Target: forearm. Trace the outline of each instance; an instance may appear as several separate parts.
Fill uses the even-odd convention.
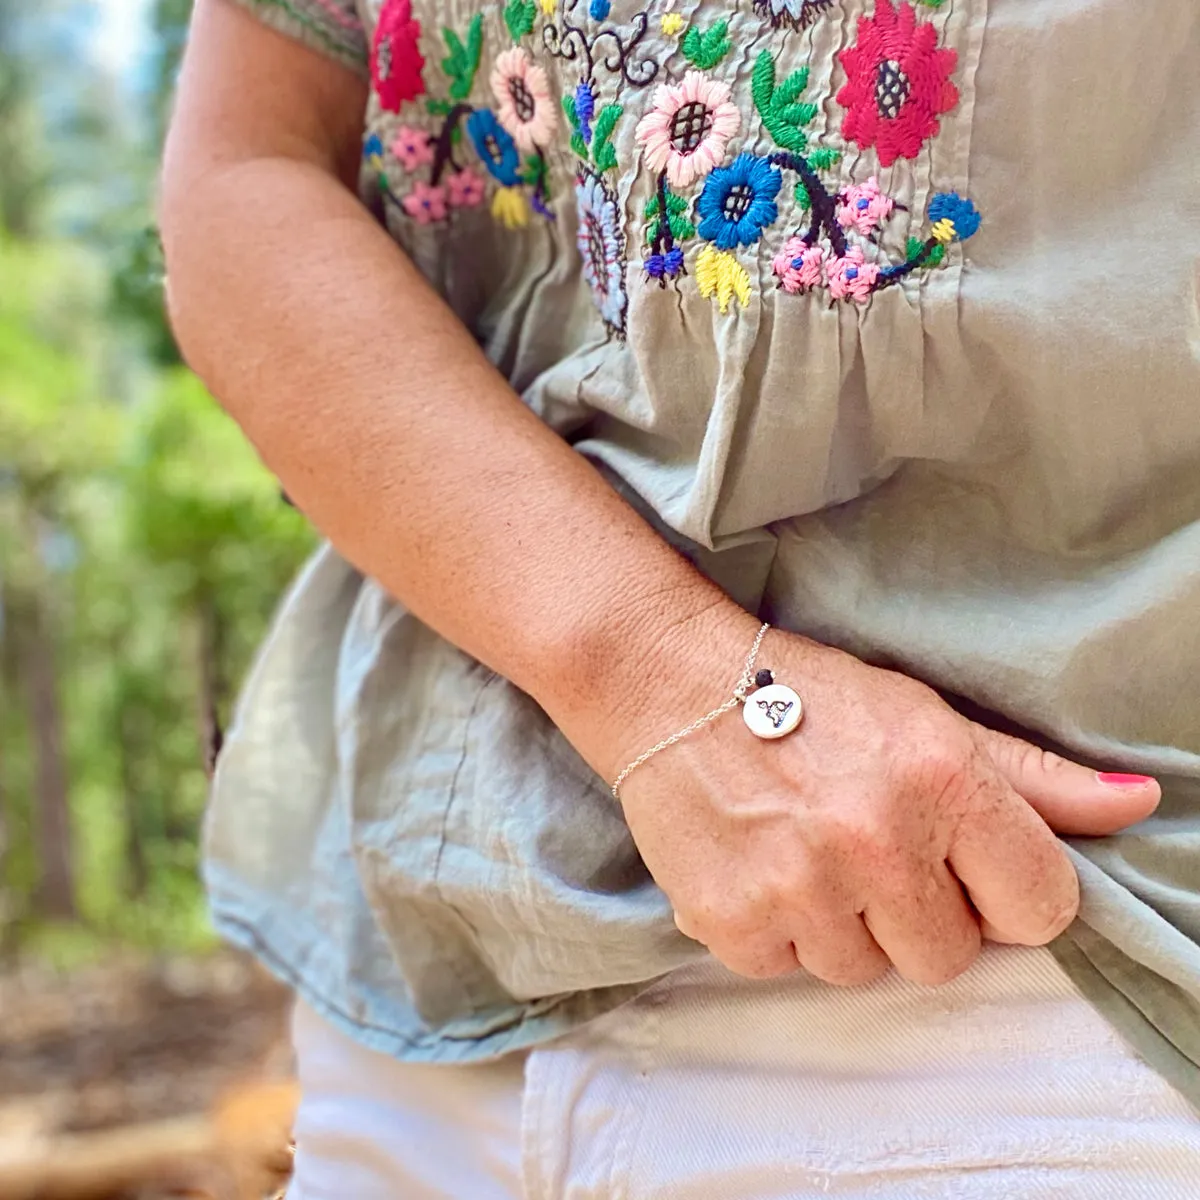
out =
[[[597,727],[596,703],[618,725],[627,718],[620,708],[641,704],[637,682],[648,671],[677,669],[699,630],[737,621],[729,602],[649,529],[588,465],[526,409],[466,331],[350,193],[317,164],[272,157],[221,166],[185,186],[168,186],[163,212],[173,318],[187,358],[244,429],[297,504],[346,556],[440,633],[532,694],[602,772],[611,772],[625,748],[613,730]]]

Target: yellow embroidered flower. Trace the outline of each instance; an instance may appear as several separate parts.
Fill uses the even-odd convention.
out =
[[[681,14],[673,12],[667,12],[661,18],[661,28],[664,35],[671,37],[677,36],[682,30],[684,21]]]
[[[700,293],[705,299],[716,295],[722,315],[727,312],[732,299],[735,295],[743,308],[748,306],[752,292],[750,278],[733,253],[708,244],[701,251],[695,264],[694,273]]]
[[[939,242],[945,244],[954,241],[956,237],[956,231],[954,223],[948,218],[943,218],[931,227],[931,236]]]
[[[545,16],[550,17],[554,16],[557,6],[557,0],[540,0],[541,8]]]
[[[524,227],[528,224],[530,213],[524,192],[518,187],[501,187],[495,192],[491,206],[491,211],[494,218],[510,230]]]

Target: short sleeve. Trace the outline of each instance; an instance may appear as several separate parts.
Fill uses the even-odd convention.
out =
[[[239,5],[273,28],[346,66],[362,77],[369,77],[366,35],[354,0],[235,0]]]

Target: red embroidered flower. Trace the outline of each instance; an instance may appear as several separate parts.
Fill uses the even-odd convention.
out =
[[[419,50],[420,24],[412,16],[411,0],[386,0],[376,26],[370,57],[370,69],[375,91],[383,108],[391,112],[399,112],[403,103],[419,97],[425,90],[422,75],[424,59]]]
[[[842,128],[843,136],[864,148],[875,146],[882,166],[890,166],[898,157],[915,158],[926,140],[939,131],[938,117],[958,102],[958,90],[949,78],[957,63],[956,51],[937,47],[937,30],[929,22],[918,22],[912,4],[904,0],[897,9],[890,0],[877,0],[874,17],[859,17],[856,44],[840,52],[839,58],[850,80],[837,94],[837,101],[847,109]]]

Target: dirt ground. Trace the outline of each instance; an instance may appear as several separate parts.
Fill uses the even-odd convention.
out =
[[[65,975],[32,966],[0,977],[0,1195],[6,1166],[44,1147],[51,1153],[61,1135],[147,1125],[215,1112],[222,1104],[270,1081],[287,1081],[291,1068],[286,1029],[289,1000],[286,990],[245,957],[226,951],[201,958],[121,959]]]

